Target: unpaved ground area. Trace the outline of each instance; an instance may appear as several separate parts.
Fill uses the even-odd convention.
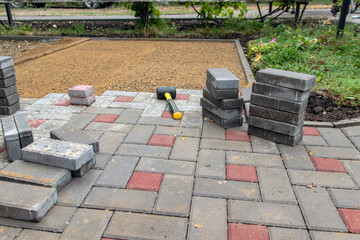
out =
[[[246,82],[234,42],[188,42],[156,41],[104,41],[92,40],[49,55],[32,60],[26,61],[15,66],[18,89],[21,97],[42,97],[50,93],[66,93],[68,88],[76,84],[88,84],[94,86],[96,94],[100,95],[107,90],[139,91],[152,92],[159,86],[166,86],[173,85],[178,88],[191,89],[201,89],[205,87],[206,73],[206,68],[227,68],[235,74],[241,80],[240,87],[246,86]]]

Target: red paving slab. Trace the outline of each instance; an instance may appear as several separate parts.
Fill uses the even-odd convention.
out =
[[[230,131],[226,131],[226,140],[237,141],[243,141],[250,142],[250,137],[247,132]]]
[[[343,166],[339,160],[330,158],[320,158],[312,157],[311,159],[316,169],[316,170],[320,171],[333,172],[340,172],[347,173],[346,169]]]
[[[85,91],[93,87],[92,85],[76,85],[68,89],[69,90],[84,91]]]
[[[0,151],[0,153],[4,152],[6,149],[7,148],[2,148],[1,146]]]
[[[93,122],[98,122],[109,123],[113,123],[118,117],[118,115],[113,115],[102,114],[98,115],[94,120],[93,118]]]
[[[258,182],[258,179],[256,171],[256,167],[252,166],[235,165],[229,164],[226,166],[227,174],[227,179],[230,180],[242,181],[251,182]]]
[[[55,106],[69,106],[70,104],[70,100],[58,100],[51,105]]]
[[[152,135],[148,143],[148,145],[161,146],[163,146],[172,147],[174,143],[176,137],[175,136],[165,135],[159,135],[153,134],[155,135]]]
[[[338,210],[346,225],[350,233],[360,233],[360,210],[356,209],[351,209],[339,208]]]
[[[321,135],[318,130],[314,127],[303,127],[303,135],[310,136],[321,136]]]
[[[176,94],[176,98],[174,99],[179,100],[188,100],[189,99],[189,95],[187,94]]]
[[[170,111],[164,111],[163,116],[162,114],[162,118],[173,118],[173,113]],[[183,113],[185,112],[181,111],[182,116],[185,114]]]
[[[40,119],[28,119],[28,120],[30,127],[35,128],[39,127],[39,126],[45,122],[46,122],[46,120]]]
[[[147,191],[158,191],[163,177],[163,174],[150,173],[140,172],[134,172],[131,177],[126,187],[128,189],[140,190]]]
[[[127,96],[121,96],[117,97],[114,101],[115,102],[131,102],[133,101],[135,97]]]
[[[236,223],[228,223],[228,239],[231,240],[269,240],[268,230],[266,226],[257,225],[253,225]]]

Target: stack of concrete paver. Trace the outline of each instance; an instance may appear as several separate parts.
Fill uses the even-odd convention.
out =
[[[257,82],[253,83],[250,104],[248,133],[254,135],[268,139],[277,142],[293,146],[302,140],[304,120],[310,90],[315,84],[316,77],[312,75],[268,68],[257,73]]]
[[[19,96],[17,91],[15,74],[14,65],[12,57],[6,56],[0,56],[0,115],[10,115],[14,113],[20,109]]]
[[[81,105],[90,106],[96,100],[93,86],[89,85],[76,85],[68,89],[68,94],[70,97],[70,104],[75,105]]]
[[[228,69],[224,68],[211,68],[207,70],[206,88],[203,89],[203,96],[200,101],[200,105],[202,106],[202,114],[207,117],[214,122],[224,128],[229,128],[242,125],[242,112],[243,100],[241,96],[239,96],[239,79],[232,73]]]

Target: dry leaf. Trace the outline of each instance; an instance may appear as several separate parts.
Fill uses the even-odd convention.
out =
[[[214,122],[214,121],[210,119],[209,122]]]
[[[313,188],[313,184],[309,184],[311,185],[306,185],[306,188],[311,188],[309,189]]]
[[[203,228],[203,225],[197,224],[196,223],[192,223],[192,225],[196,228]]]
[[[188,139],[188,137],[182,137],[182,140],[184,140]]]
[[[312,150],[309,150],[309,156],[312,156],[313,154]]]

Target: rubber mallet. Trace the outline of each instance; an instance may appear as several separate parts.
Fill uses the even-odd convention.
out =
[[[158,87],[156,90],[157,99],[166,99],[173,114],[173,118],[176,119],[180,119],[182,118],[182,114],[181,113],[178,109],[173,99],[174,98],[175,100],[176,96],[176,88],[172,86],[168,87]]]

